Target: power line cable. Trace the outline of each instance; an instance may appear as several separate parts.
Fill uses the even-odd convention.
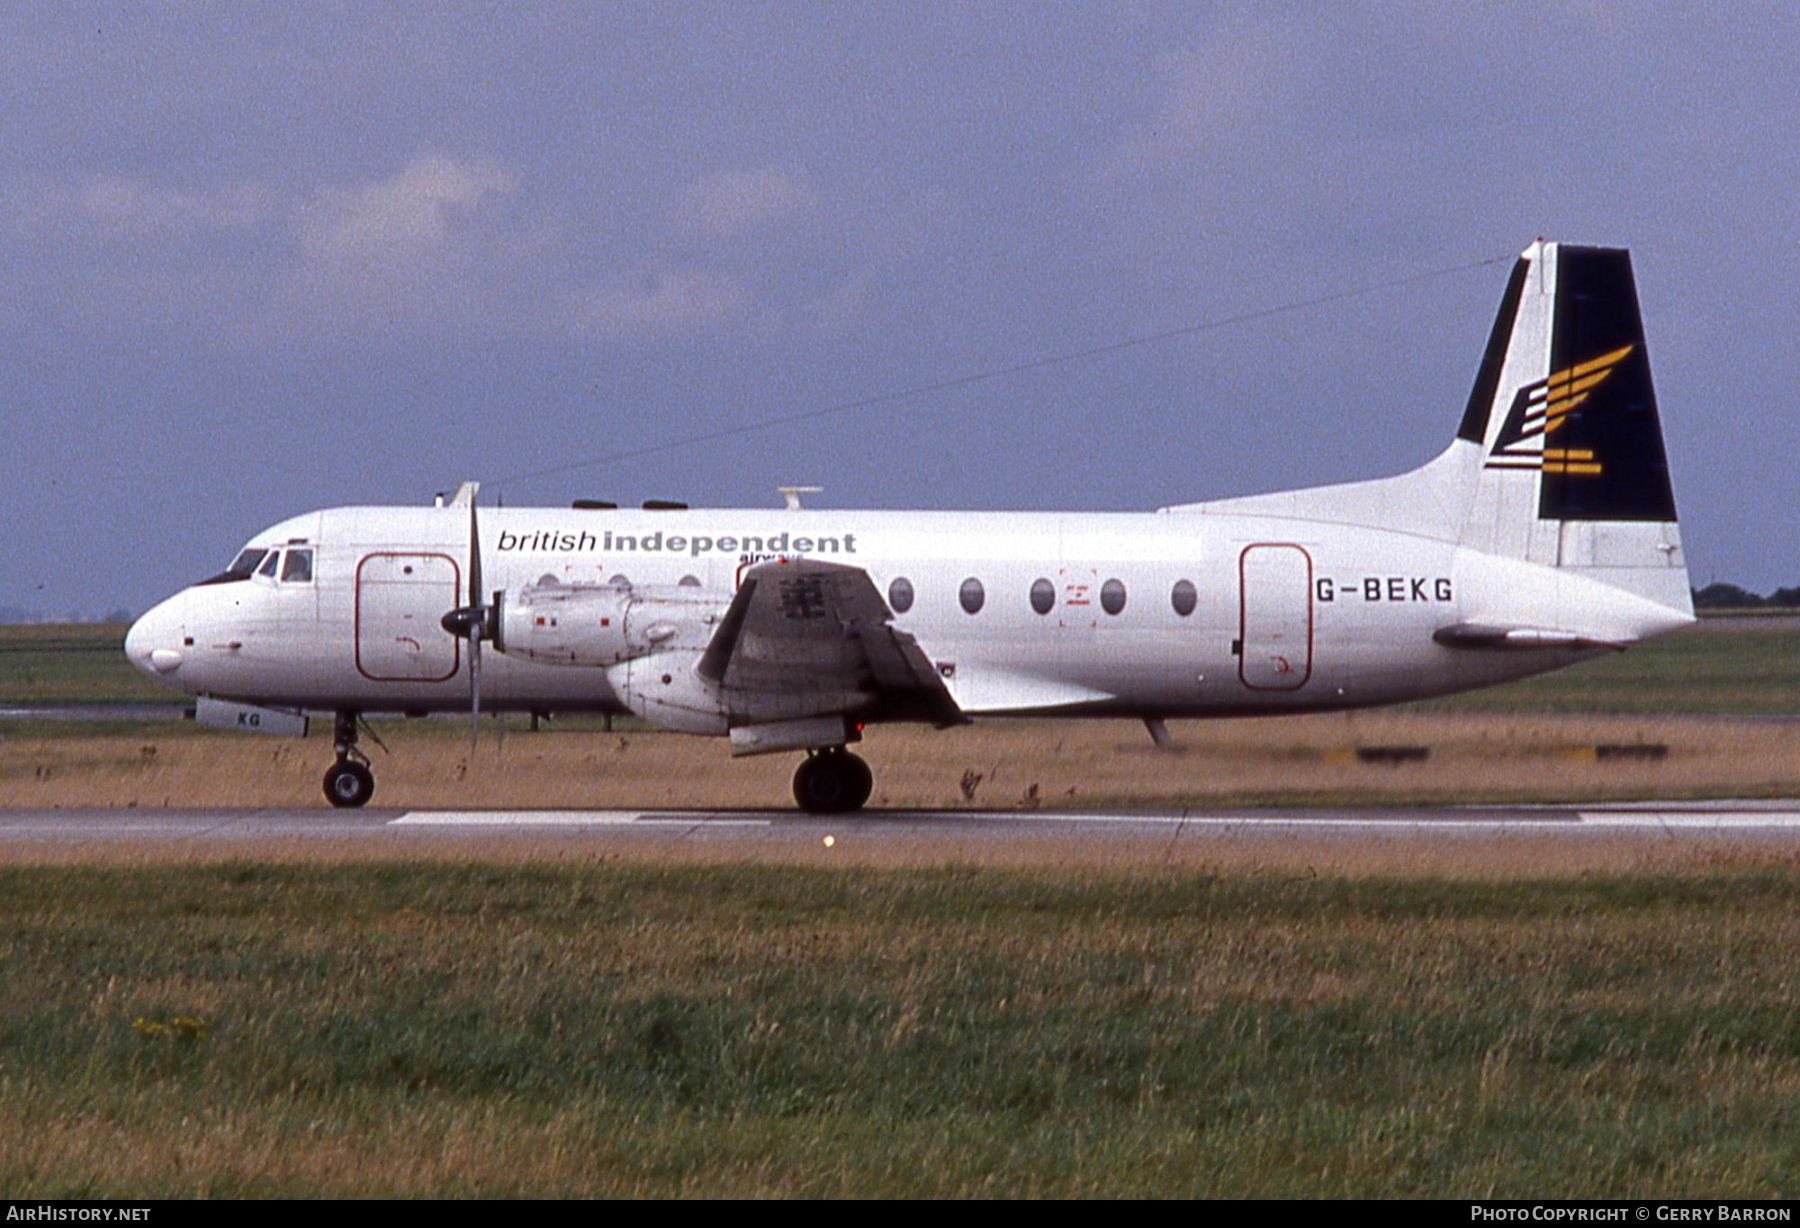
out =
[[[1321,306],[1492,266],[1517,258],[1511,253],[1467,263],[1439,268],[1306,299],[1034,359],[802,411],[769,417],[755,422],[726,427],[490,480],[491,485],[525,481],[568,473],[793,424],[827,418],[926,394],[952,391],[983,383]]]

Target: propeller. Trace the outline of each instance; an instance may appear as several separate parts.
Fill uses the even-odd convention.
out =
[[[441,625],[448,633],[467,640],[469,645],[471,725],[471,751],[478,738],[480,710],[481,645],[483,640],[493,638],[494,607],[483,602],[480,541],[476,496],[480,484],[469,481],[458,493],[457,502],[461,503],[466,494],[470,517],[467,603],[448,612],[441,618]]]

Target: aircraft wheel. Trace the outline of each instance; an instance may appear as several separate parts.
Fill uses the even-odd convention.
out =
[[[356,808],[367,804],[374,792],[374,780],[372,772],[365,766],[354,761],[338,761],[325,775],[323,784],[325,794],[332,806],[339,808]]]
[[[857,756],[838,747],[811,755],[798,766],[793,781],[794,796],[802,809],[810,813],[844,813],[860,809],[872,794],[873,776],[867,764]]]

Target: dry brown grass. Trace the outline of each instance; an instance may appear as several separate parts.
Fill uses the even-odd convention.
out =
[[[1175,751],[1158,751],[1136,724],[997,722],[942,734],[907,728],[876,729],[863,749],[877,770],[877,807],[1010,810],[1034,795],[1041,810],[1480,801],[1562,802],[1580,800],[1800,795],[1800,724],[1720,718],[1367,714],[1181,724]],[[950,864],[1238,875],[1445,876],[1468,880],[1555,878],[1592,873],[1701,873],[1793,864],[1786,842],[1692,831],[1669,836],[1523,829],[1498,834],[1345,832],[1324,827],[1167,828],[1147,837],[1096,839],[987,826],[940,840],[841,819],[829,849],[814,836],[671,830],[666,837],[558,830],[492,835],[377,832],[342,838],[98,839],[0,845],[0,863],[202,862],[252,858],[272,863],[390,860],[641,864],[758,862],[790,865],[916,867]],[[391,737],[393,755],[376,754],[379,805],[399,807],[752,807],[787,812],[791,755],[732,761],[715,742],[662,734],[512,733],[501,750],[485,742],[471,765],[466,742],[446,731],[413,728]],[[325,807],[317,783],[330,753],[326,743],[193,735],[0,741],[0,800],[17,807]],[[1359,763],[1353,749],[1366,745],[1429,745],[1429,761],[1391,766]],[[1598,762],[1591,749],[1601,743],[1662,742],[1671,749],[1662,761]]]
[[[1790,796],[1800,793],[1800,722],[1703,717],[1355,713],[1279,719],[1179,723],[1174,750],[1155,749],[1139,724],[1128,722],[992,722],[942,733],[907,726],[875,729],[861,749],[877,773],[873,807],[890,809],[1141,808],[1252,804],[1408,804],[1428,802],[1546,802],[1660,798]],[[471,756],[467,743],[440,730],[390,732],[391,755],[372,748],[379,805],[407,807],[789,807],[793,755],[731,760],[717,742],[658,733],[511,733],[501,748],[490,738]],[[142,736],[0,740],[0,804],[13,807],[324,806],[318,782],[331,756],[325,740],[285,741],[226,734],[163,736],[147,730]],[[1358,762],[1357,746],[1429,746],[1429,761],[1391,766]],[[1595,744],[1666,743],[1669,757],[1659,761],[1598,762]]]

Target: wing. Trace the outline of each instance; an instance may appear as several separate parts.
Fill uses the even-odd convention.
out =
[[[771,561],[750,567],[698,666],[700,676],[737,694],[842,696],[870,719],[927,721],[941,728],[968,721],[912,635],[892,627],[893,615],[866,572],[851,566],[802,559]]]

